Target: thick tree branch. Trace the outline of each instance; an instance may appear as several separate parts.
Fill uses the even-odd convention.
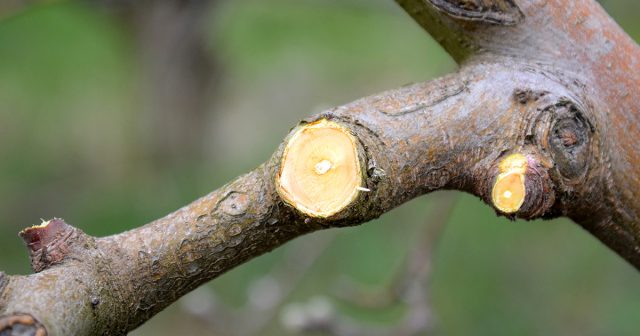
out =
[[[591,143],[596,146],[590,153],[590,174],[594,174],[593,185],[586,185],[584,180],[563,177],[571,187],[571,195],[567,196],[561,212],[580,224],[636,266],[640,267],[640,189],[640,152],[632,139],[640,139],[640,70],[640,48],[606,13],[596,1],[586,0],[568,2],[561,0],[396,0],[417,22],[434,36],[456,60],[465,64],[496,62],[502,58],[528,63],[529,71],[538,72],[542,69],[552,69],[544,75],[566,86],[574,86],[566,99],[574,102],[577,109],[586,115],[595,136]]]
[[[137,229],[106,238],[93,238],[57,220],[26,230],[23,236],[30,250],[35,274],[28,276],[0,276],[0,333],[25,328],[54,335],[121,335],[134,328],[189,291],[244,262],[301,235],[319,229],[359,224],[370,220],[412,198],[437,189],[457,189],[477,195],[504,214],[528,219],[568,216],[585,227],[634,265],[640,268],[639,187],[638,152],[629,139],[638,139],[639,48],[612,22],[595,2],[589,0],[573,1],[571,6],[558,0],[538,1],[480,0],[408,0],[399,2],[465,65],[459,72],[428,83],[416,84],[355,101],[309,118],[294,129],[270,160],[252,172],[164,218]],[[307,152],[302,144],[317,146],[318,151]],[[316,139],[331,140],[326,146],[318,146]]]

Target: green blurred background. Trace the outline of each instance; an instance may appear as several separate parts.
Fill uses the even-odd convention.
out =
[[[0,269],[13,274],[29,274],[28,257],[16,232],[45,218],[61,217],[92,235],[108,235],[139,226],[176,209],[266,160],[291,128],[300,119],[315,112],[403,84],[427,80],[456,69],[448,55],[390,0],[218,0],[206,5],[172,5],[143,2],[131,6],[126,0],[96,1],[36,5],[3,16],[0,22]],[[234,270],[195,291],[131,334],[136,335],[279,335],[295,333],[303,314],[330,317],[354,330],[391,330],[416,308],[395,296],[382,305],[374,302],[405,275],[407,259],[425,234],[435,234],[424,228],[446,223],[441,234],[429,240],[423,262],[428,275],[416,278],[423,286],[411,296],[422,296],[427,305],[429,334],[446,335],[640,335],[640,278],[637,271],[580,228],[566,220],[515,222],[496,217],[494,211],[470,195],[440,192],[417,199],[363,226],[310,234]],[[640,38],[639,3],[635,0],[611,0],[600,2],[636,41]],[[441,215],[452,206],[452,215]]]

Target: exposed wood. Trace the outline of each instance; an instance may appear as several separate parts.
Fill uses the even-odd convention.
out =
[[[277,190],[285,202],[300,211],[312,217],[328,217],[342,210],[353,202],[359,193],[368,189],[361,187],[364,173],[361,167],[357,142],[347,129],[334,122],[322,119],[312,123],[301,125],[286,142],[279,171],[276,177]]]
[[[513,154],[503,159],[499,166],[499,174],[496,178],[492,190],[492,200],[493,204],[498,210],[508,214],[514,213],[518,211],[524,202],[526,197],[526,175],[528,168],[528,158],[521,154]]]
[[[524,15],[524,19],[515,26],[483,20],[468,21],[424,4],[423,0],[396,0],[401,6],[442,44],[461,64],[517,62],[530,71],[540,73],[569,90],[546,106],[537,106],[545,112],[533,111],[536,121],[552,122],[553,126],[548,131],[552,134],[541,143],[551,155],[551,163],[558,167],[558,180],[563,183],[565,189],[559,200],[561,207],[557,210],[580,224],[636,266],[640,267],[640,178],[640,152],[632,139],[640,139],[640,70],[640,48],[606,13],[596,1],[530,0],[513,1]],[[560,92],[549,90],[536,90],[522,82],[517,94],[524,104],[543,101]],[[492,10],[500,10],[499,1],[451,1],[446,3],[496,3]],[[535,130],[538,125],[527,125]],[[566,142],[569,146],[558,146]],[[571,144],[574,138],[578,143]]]
[[[584,227],[636,267],[640,268],[640,168],[640,154],[633,140],[639,138],[640,82],[640,49],[604,12],[595,1],[533,0],[529,1],[483,0],[401,0],[397,1],[463,65],[457,73],[426,83],[415,84],[358,100],[305,119],[304,124],[327,120],[345,130],[357,141],[358,161],[365,173],[358,186],[367,190],[326,216],[311,216],[277,193],[287,140],[264,165],[170,215],[139,228],[110,237],[92,238],[79,231],[53,263],[45,263],[38,273],[27,276],[0,276],[0,325],[21,314],[28,314],[51,335],[123,334],[135,328],[187,292],[246,261],[303,234],[319,229],[362,224],[417,196],[439,189],[454,189],[472,193],[494,206],[496,199],[492,194],[497,184],[502,192],[523,189],[524,199],[502,213],[526,219],[567,216]],[[525,166],[503,164],[509,156],[526,158],[526,169],[512,169]],[[510,182],[503,185],[504,176],[510,176]],[[328,168],[321,163],[319,172]]]

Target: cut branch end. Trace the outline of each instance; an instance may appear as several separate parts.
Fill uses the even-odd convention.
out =
[[[492,201],[494,206],[500,211],[507,214],[511,214],[517,212],[524,203],[526,196],[525,176],[527,169],[527,158],[521,154],[512,154],[501,161],[499,165],[499,174],[496,178],[492,191]]]
[[[285,202],[307,215],[313,217],[325,218],[334,215],[349,206],[363,189],[362,184],[363,180],[356,139],[347,128],[335,122],[324,119],[316,121],[299,127],[289,138],[283,153],[280,169],[277,179],[278,192]]]

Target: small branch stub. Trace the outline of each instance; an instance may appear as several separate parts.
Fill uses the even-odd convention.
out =
[[[361,186],[363,178],[357,148],[357,141],[348,129],[335,122],[324,119],[316,121],[299,127],[289,138],[283,153],[280,169],[277,179],[278,192],[283,200],[308,216],[325,218],[337,213],[345,208],[354,201],[360,191],[366,189]]]
[[[507,214],[511,214],[516,212],[520,209],[524,202],[526,195],[525,175],[527,170],[528,162],[527,158],[521,154],[512,154],[503,159],[499,165],[499,174],[496,178],[492,190],[492,204],[500,211]]]
[[[26,244],[29,251],[32,267],[35,272],[39,272],[54,264],[61,262],[67,255],[70,249],[70,242],[78,230],[69,225],[61,219],[55,218],[48,221],[43,221],[43,223],[22,230],[19,234]]]

